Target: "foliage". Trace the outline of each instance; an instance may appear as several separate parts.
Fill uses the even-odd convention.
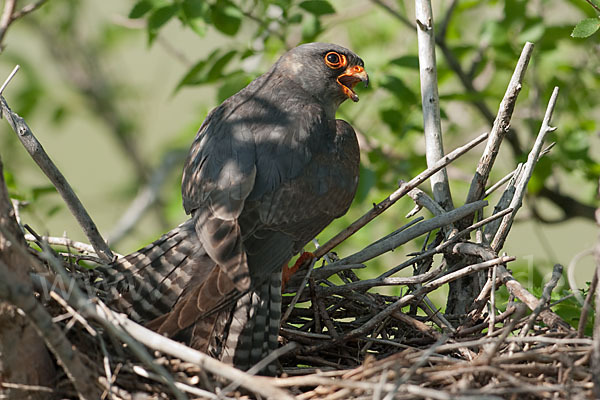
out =
[[[185,149],[206,111],[240,89],[262,72],[286,49],[306,41],[331,41],[347,45],[364,59],[373,84],[367,89],[359,89],[360,104],[344,104],[338,115],[352,123],[364,139],[360,189],[350,213],[320,235],[324,240],[348,224],[395,188],[399,179],[408,180],[424,168],[418,66],[414,29],[408,25],[414,19],[410,7],[388,1],[390,9],[379,6],[379,1],[350,2],[337,0],[141,0],[119,5],[119,14],[133,24],[116,24],[109,17],[96,22],[96,28],[80,36],[91,6],[78,1],[50,2],[23,29],[48,40],[41,42],[57,71],[66,70],[60,78],[72,92],[54,91],[33,55],[9,41],[1,63],[11,66],[18,61],[26,72],[11,94],[16,111],[27,117],[49,119],[54,125],[43,129],[59,131],[76,114],[89,107],[119,148],[116,154],[131,154],[131,147],[138,150],[138,157],[126,157],[134,171],[124,187],[107,187],[108,198],[120,198],[125,205],[149,179],[139,169],[155,169],[172,149]],[[559,128],[551,137],[558,145],[538,165],[529,187],[531,194],[544,197],[548,190],[558,190],[585,205],[593,204],[594,186],[600,175],[600,166],[592,148],[598,126],[599,49],[570,36],[573,25],[584,17],[595,21],[576,26],[579,37],[591,35],[598,20],[593,9],[583,1],[543,0],[539,6],[523,0],[506,0],[489,2],[467,1],[434,3],[438,41],[438,76],[447,151],[489,127],[491,121],[482,109],[496,111],[524,42],[535,41],[536,50],[519,103],[508,148],[503,149],[504,171],[495,171],[495,181],[526,157],[526,152],[540,126],[543,108],[554,85],[562,88],[555,120]],[[176,122],[161,154],[144,154],[141,144],[143,114],[128,113],[123,105],[142,97],[145,91],[117,74],[102,73],[103,65],[125,49],[142,47],[146,42],[153,52],[167,43],[173,48],[182,49],[171,37],[174,31],[195,34],[195,58],[172,88],[175,98],[184,92],[212,88],[215,97],[198,96],[198,113]],[[164,222],[161,227],[138,238],[136,244],[145,243],[182,219],[177,174],[172,172],[153,214]],[[404,216],[412,206],[407,199],[388,212],[389,216],[360,233],[339,251],[350,252],[406,223]],[[8,168],[14,176],[14,193],[35,204],[38,198],[16,169],[16,155],[3,153]],[[471,176],[477,158],[471,156],[451,166],[455,176]],[[469,182],[467,178],[452,182],[455,199],[462,199]],[[5,134],[0,139],[3,148],[16,147],[14,139]],[[74,49],[73,54],[56,52],[52,42]],[[412,248],[385,256],[400,261]],[[558,207],[562,219],[582,216]],[[143,38],[135,22],[144,24]],[[83,83],[73,71],[84,73]],[[80,66],[94,64],[87,70]]]

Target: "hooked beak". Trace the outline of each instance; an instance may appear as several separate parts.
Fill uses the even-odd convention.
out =
[[[348,98],[355,102],[359,100],[358,96],[353,90],[357,83],[362,81],[367,88],[369,81],[368,75],[362,66],[356,65],[347,68],[344,73],[337,77],[337,81],[341,86],[344,92]]]

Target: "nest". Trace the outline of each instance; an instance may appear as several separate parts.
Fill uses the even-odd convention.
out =
[[[279,378],[253,377],[250,382],[232,381],[195,363],[154,350],[153,362],[171,376],[177,388],[192,398],[266,398],[263,389],[268,386],[295,399],[448,399],[452,398],[503,399],[536,399],[540,398],[579,399],[592,398],[592,375],[590,365],[592,339],[581,337],[548,309],[546,300],[542,297],[540,308],[528,313],[523,302],[513,302],[502,312],[494,312],[494,320],[475,303],[471,313],[452,324],[435,311],[428,316],[418,316],[417,309],[430,309],[420,295],[403,307],[403,300],[419,291],[413,287],[403,296],[386,296],[365,291],[373,283],[361,280],[349,268],[336,273],[344,282],[339,285],[323,285],[327,269],[316,268],[309,274],[298,273],[298,277],[311,276],[302,291],[290,286],[287,291],[292,293],[285,297],[284,319],[280,333],[279,363],[282,373]],[[136,353],[109,334],[103,326],[75,311],[54,291],[44,303],[84,361],[85,366],[103,387],[102,398],[125,399],[171,399],[174,394],[162,375],[149,367]],[[56,388],[61,398],[77,398],[78,394],[68,376],[64,374]],[[97,279],[95,272],[83,272],[78,268],[68,271],[82,284]],[[434,278],[420,286],[420,290],[433,287]],[[495,267],[507,260],[501,257]],[[556,277],[562,271],[557,266]],[[547,285],[548,293],[552,286],[551,282]]]

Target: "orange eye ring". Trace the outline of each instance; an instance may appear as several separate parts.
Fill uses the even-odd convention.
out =
[[[329,68],[336,69],[338,69],[346,66],[347,62],[345,55],[341,54],[338,53],[334,51],[330,51],[325,55],[324,60],[326,64]]]

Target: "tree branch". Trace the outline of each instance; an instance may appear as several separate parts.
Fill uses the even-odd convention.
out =
[[[25,148],[33,159],[50,180],[57,190],[79,223],[98,255],[107,262],[111,262],[114,257],[112,252],[100,234],[95,224],[79,199],[65,178],[52,161],[40,143],[35,137],[25,121],[25,120],[11,110],[8,105],[4,97],[0,95],[0,107],[3,115]]]
[[[427,166],[431,166],[444,156],[440,114],[435,47],[435,40],[432,8],[430,0],[415,0],[415,15],[417,23],[417,32],[421,91]],[[434,198],[444,209],[449,210],[453,209],[453,204],[446,170],[442,169],[430,177],[430,181]]]
[[[543,121],[539,133],[533,146],[528,156],[528,159],[519,175],[517,183],[515,186],[515,192],[509,206],[514,209],[512,213],[504,217],[496,234],[490,246],[497,252],[502,248],[507,236],[515,216],[522,204],[523,197],[525,196],[527,185],[533,173],[533,170],[539,158],[547,134],[557,129],[550,126],[551,120],[558,94],[558,87],[555,87],[549,101]]]
[[[503,139],[509,128],[510,122],[517,98],[522,86],[522,81],[530,59],[533,49],[533,44],[528,42],[525,45],[499,108],[498,114],[495,120],[485,149],[480,160],[469,189],[466,202],[471,202],[482,198],[489,176]]]

